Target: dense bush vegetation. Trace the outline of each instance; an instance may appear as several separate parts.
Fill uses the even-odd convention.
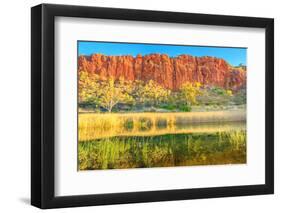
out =
[[[89,72],[79,71],[79,108],[83,110],[93,111],[97,112],[132,111],[178,111],[187,112],[191,111],[192,106],[221,105],[238,105],[245,104],[246,100],[246,95],[244,90],[233,92],[233,91],[218,87],[209,87],[201,85],[199,82],[191,83],[184,83],[181,87],[179,91],[173,91],[164,88],[155,82],[151,80],[147,82],[139,81],[125,81],[122,77],[117,80],[113,78],[103,79],[96,75],[89,75]]]

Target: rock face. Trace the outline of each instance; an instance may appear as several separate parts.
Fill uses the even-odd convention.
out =
[[[96,74],[103,78],[107,78],[111,76],[117,79],[122,77],[126,80],[134,81],[135,80],[141,80],[146,82],[150,80],[154,80],[161,85],[166,88],[174,90],[178,90],[184,82],[199,82],[205,85],[214,86],[218,86],[235,90],[245,86],[246,82],[246,70],[241,68],[235,68],[231,66],[223,59],[208,56],[204,57],[196,57],[188,55],[180,55],[176,57],[170,57],[165,54],[151,54],[143,56],[139,55],[135,57],[129,55],[123,56],[108,56],[100,54],[94,54],[90,56],[78,56],[78,69],[79,71],[83,70],[91,74]]]

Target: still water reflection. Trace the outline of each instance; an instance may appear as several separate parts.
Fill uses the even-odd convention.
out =
[[[119,132],[111,129],[107,132],[95,133],[95,138],[82,142],[78,144],[79,156],[78,154],[79,170],[108,169],[140,168],[159,167],[183,166],[206,165],[229,164],[242,164],[246,163],[246,137],[245,122],[223,122],[221,123],[205,123],[174,125],[170,126],[165,124],[159,125],[147,125],[140,126],[137,129],[128,125]]]

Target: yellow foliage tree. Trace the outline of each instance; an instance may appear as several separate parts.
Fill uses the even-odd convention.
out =
[[[105,109],[109,112],[111,112],[114,106],[115,106],[119,103],[129,103],[133,101],[133,97],[130,95],[132,88],[131,83],[126,81],[122,78],[115,80],[112,76],[105,80],[103,80],[98,76],[94,74],[90,74],[84,71],[79,71],[79,99],[79,103],[87,103],[94,104]]]
[[[153,104],[156,106],[161,102],[166,101],[167,101],[171,91],[164,88],[154,81],[152,79],[145,84],[143,85],[138,85],[138,91],[137,91],[139,98],[141,101],[141,102]]]
[[[232,96],[233,94],[231,90],[226,90],[226,94],[229,96]]]
[[[100,89],[99,87],[100,93],[98,101],[99,105],[109,112],[111,112],[114,106],[115,106],[119,103],[126,103],[133,102],[133,97],[131,96],[131,92],[132,88],[131,83],[127,82],[125,82],[123,78],[121,78],[117,81],[112,77],[111,77],[106,80],[101,82]]]
[[[79,91],[78,95],[79,103],[96,103],[99,96],[99,91],[100,81],[99,76],[95,75],[89,75],[89,73],[84,71],[79,71],[79,76],[78,83]]]
[[[192,83],[187,82],[182,85],[180,89],[180,93],[183,100],[186,104],[187,105],[193,105],[197,104],[197,97],[202,94],[202,91],[200,90],[201,86],[200,82]]]

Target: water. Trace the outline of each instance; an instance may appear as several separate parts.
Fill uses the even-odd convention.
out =
[[[245,122],[226,122],[222,123],[204,123],[177,125],[172,127],[165,124],[153,126],[145,125],[141,126],[136,130],[129,126],[123,129],[122,133],[118,134],[112,134],[109,132],[91,140],[79,142],[78,146],[79,153],[78,158],[79,166],[79,170],[113,169],[143,168],[185,166],[206,165],[241,164],[246,163],[246,135]]]

